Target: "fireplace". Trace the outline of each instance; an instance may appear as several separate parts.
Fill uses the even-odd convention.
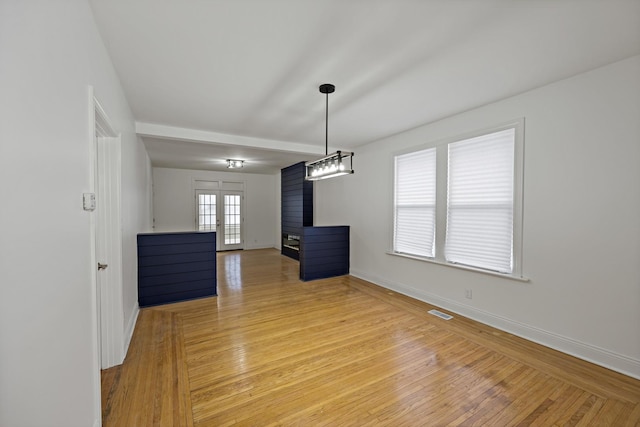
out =
[[[282,238],[282,247],[285,248],[299,252],[300,248],[300,236],[298,235],[283,233]]]
[[[282,254],[294,259],[297,260],[299,259],[300,247],[300,237],[298,234],[284,233],[282,235],[282,247],[281,252]]]

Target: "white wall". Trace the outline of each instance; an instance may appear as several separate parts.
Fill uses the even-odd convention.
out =
[[[194,180],[240,182],[244,183],[245,210],[244,215],[245,220],[244,229],[245,249],[269,248],[274,247],[279,240],[275,237],[279,225],[277,217],[280,206],[277,202],[276,181],[278,176],[272,175],[204,171],[162,168],[153,168],[153,178],[154,230],[160,232],[165,231],[189,231],[195,229],[195,197]]]
[[[93,20],[91,9],[85,0],[50,1],[46,0],[2,0],[0,7],[0,228],[0,426],[91,426],[100,424],[99,375],[95,318],[95,291],[91,285],[96,270],[91,260],[90,213],[82,210],[82,193],[90,190],[90,149],[89,115],[93,110],[88,94],[90,84],[118,132],[122,132],[122,187],[125,326],[133,314],[136,298],[135,232],[150,230],[150,164],[144,148],[135,136],[133,118],[116,75]]]
[[[282,249],[282,218],[281,179],[281,173],[278,173],[275,177],[274,183],[275,187],[274,189],[276,197],[276,228],[275,247],[280,250]]]
[[[139,308],[138,301],[137,233],[152,231],[152,214],[153,210],[152,189],[152,172],[151,163],[141,139],[134,134],[135,128],[130,120],[127,124],[127,137],[123,138],[122,149],[122,187],[121,191],[122,199],[121,205],[122,213],[122,256],[124,328],[125,347],[125,354],[132,336]]]
[[[356,151],[356,173],[351,177],[316,182],[316,224],[351,224],[351,272],[355,275],[567,352],[640,378],[640,143],[640,57],[634,57],[541,88],[360,147]],[[396,151],[486,128],[519,117],[525,117],[524,272],[531,280],[524,282],[389,255],[392,229],[392,155]],[[465,299],[464,289],[472,289],[473,300]]]

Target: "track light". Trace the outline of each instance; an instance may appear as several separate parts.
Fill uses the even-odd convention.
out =
[[[227,159],[227,168],[242,168],[244,163],[244,160]]]

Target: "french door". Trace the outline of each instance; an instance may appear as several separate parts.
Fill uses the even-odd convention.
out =
[[[239,191],[226,191],[196,190],[196,230],[201,231],[207,230],[216,231],[216,250],[221,251],[243,249],[243,192]]]

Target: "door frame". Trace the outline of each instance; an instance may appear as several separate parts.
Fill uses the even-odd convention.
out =
[[[240,250],[244,249],[244,190],[218,189],[209,189],[199,188],[194,190],[194,218],[195,222],[194,226],[196,231],[199,231],[199,195],[204,194],[216,195],[216,251]],[[224,205],[224,195],[240,195],[240,214],[241,218],[240,231],[240,238],[241,242],[237,244],[228,245],[224,243],[224,232],[223,232],[225,224]]]
[[[121,194],[121,135],[115,129],[107,114],[94,94],[93,87],[89,86],[89,114],[90,150],[89,169],[90,193],[98,194],[100,182],[108,183],[110,197],[96,200],[96,208],[90,215],[90,265],[93,300],[93,321],[96,333],[95,346],[96,375],[98,375],[98,404],[100,404],[100,370],[120,364],[124,359],[124,318],[122,294],[123,290],[122,267]],[[105,286],[100,287],[97,266],[98,262],[108,263],[110,271],[110,282]],[[111,219],[104,227],[99,227],[98,209],[108,208]],[[107,245],[109,253],[108,262],[99,258],[98,245]]]
[[[224,243],[225,234],[223,230],[220,235],[220,250],[240,250],[244,249],[244,192],[237,190],[224,190],[224,189],[220,191],[220,196],[221,204],[220,211],[224,211],[226,206],[224,200],[226,195],[240,195],[240,243],[236,244],[228,244]],[[226,223],[226,217],[225,212],[222,212],[221,219],[222,219],[221,224],[222,229],[224,230]]]
[[[223,251],[240,250],[244,249],[244,216],[244,182],[220,181],[217,180],[213,181],[209,180],[193,179],[193,208],[194,230],[198,231],[199,229],[198,207],[199,209],[198,194],[216,194],[216,217],[219,225],[216,226],[216,251]],[[223,207],[225,194],[236,194],[240,195],[240,244],[228,245],[224,245],[224,233],[220,233],[220,228],[224,226],[224,214]]]

